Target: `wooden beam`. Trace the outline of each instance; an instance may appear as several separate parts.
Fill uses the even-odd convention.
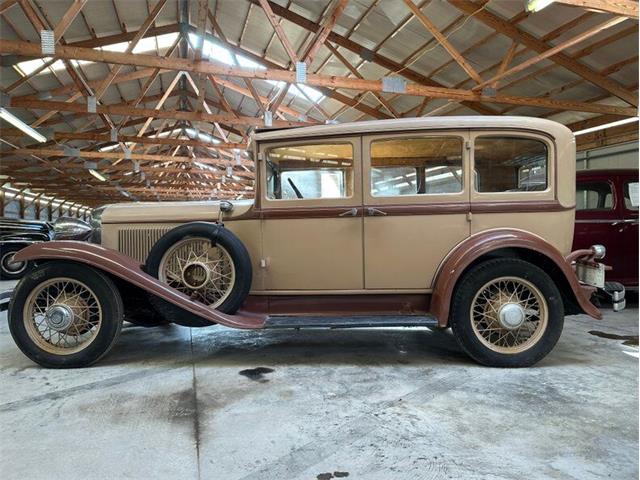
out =
[[[128,45],[126,49],[125,53],[130,54],[141,39],[154,22],[167,1],[168,0],[158,0],[158,1],[154,8]],[[105,78],[101,84],[96,90],[95,95],[98,100],[102,97],[115,77],[120,71],[122,67],[122,64],[116,64],[109,75]]]
[[[505,72],[513,59],[517,51],[518,43],[514,41],[509,48],[500,65],[498,69],[497,74],[499,75]],[[499,81],[491,81],[491,87],[497,90]]]
[[[131,160],[179,163],[188,163],[199,162],[205,164],[231,166],[238,164],[235,160],[214,159],[210,157],[201,157],[179,156],[144,154],[131,153]],[[68,157],[64,150],[56,149],[30,148],[22,148],[9,151],[0,151],[0,156],[7,157],[18,155],[36,155],[46,157]],[[82,150],[75,156],[79,158],[98,159],[120,159],[124,156],[122,152],[102,152]],[[250,167],[254,167],[254,161],[243,159],[240,164]],[[61,167],[66,164],[56,164],[55,166]],[[128,165],[126,168],[131,169]]]
[[[143,144],[152,144],[178,146],[186,146],[221,149],[236,149],[245,150],[247,145],[243,143],[210,143],[188,139],[180,139],[144,136],[140,137],[136,136],[118,135],[118,141],[129,142],[133,142]],[[100,142],[111,142],[111,136],[106,134],[75,132],[54,132],[54,140],[58,141],[71,140],[86,140]]]
[[[60,22],[56,26],[54,30],[54,36],[55,42],[58,42],[62,37],[73,21],[80,12],[88,0],[74,0],[72,4],[63,16]]]
[[[196,34],[195,56],[194,61],[197,62],[202,62],[202,54],[205,38],[204,34],[206,30],[208,7],[208,0],[198,0],[198,8]],[[199,74],[197,83],[199,91],[195,111],[202,111],[206,89],[206,76],[202,74]]]
[[[295,63],[299,60],[296,52],[279,22],[272,9],[269,2],[266,0],[258,0],[269,22],[272,26],[276,34],[284,48],[291,61]]]
[[[637,0],[555,0],[555,3],[559,3],[583,8],[600,12],[612,13],[613,14],[638,19],[639,17],[639,5]]]
[[[7,11],[12,7],[18,3],[18,0],[7,0],[1,3],[0,6],[0,14],[4,14]]]
[[[451,4],[467,15],[473,15],[474,19],[481,22],[500,33],[518,42],[539,53],[545,52],[553,47],[547,43],[520,29],[485,9],[480,11],[481,6],[469,0],[448,0]],[[597,86],[620,98],[631,105],[638,107],[638,97],[614,80],[602,76],[585,65],[563,53],[558,53],[550,57],[551,60],[578,75]]]
[[[120,53],[60,46],[56,54],[60,58],[70,58],[158,68],[168,68],[193,72],[281,81],[295,84],[295,72],[271,69],[257,70],[233,67],[220,64],[209,63],[195,64],[188,59],[167,59],[149,55]],[[636,115],[636,109],[632,108],[535,97],[524,97],[500,94],[489,96],[467,90],[436,87],[407,83],[406,88],[406,95],[423,96],[469,102],[485,102],[511,104],[597,113],[611,113],[632,116]],[[125,108],[99,105],[97,112],[126,115],[144,115],[162,118],[209,121],[222,121],[234,125],[262,125],[261,120],[254,117],[246,117],[238,119],[223,115],[206,115],[199,112],[167,112],[154,110]],[[313,86],[380,92],[384,92],[382,80],[366,80],[314,74],[308,74],[306,83]],[[58,108],[62,111],[86,112],[86,106],[79,104],[69,104],[62,102],[44,102],[31,100],[13,102],[14,106],[52,110]],[[14,53],[19,52],[37,57],[42,56],[39,44],[0,39],[0,53]],[[287,122],[276,120],[282,126],[302,126],[304,122]]]
[[[555,46],[544,52],[534,56],[509,69],[502,72],[498,72],[494,77],[472,88],[474,90],[480,89],[487,85],[492,84],[504,78],[524,70],[585,40],[597,34],[626,20],[624,17],[617,17],[608,20],[591,28],[584,32]]]
[[[200,112],[174,111],[132,107],[117,105],[97,105],[97,113],[104,113],[112,115],[140,116],[164,119],[211,122],[220,122],[234,125],[263,127],[263,120],[255,117],[238,116],[223,114],[211,114]],[[52,110],[87,113],[87,105],[79,103],[70,103],[54,101],[28,100],[12,100],[12,106],[41,110]],[[273,127],[278,128],[302,126],[309,125],[309,122],[274,120]]]
[[[360,56],[364,54],[371,58],[371,62],[413,81],[426,86],[443,87],[445,86],[397,61],[393,60],[367,48],[363,45],[356,42],[335,32],[332,32],[328,35],[327,40]],[[308,31],[317,32],[322,26],[274,2],[268,1],[274,13]],[[484,115],[488,115],[495,114],[495,111],[485,106],[475,102],[467,102],[463,101],[462,103],[469,108]],[[348,102],[343,102],[352,106],[358,101]],[[257,5],[259,0],[248,0]],[[372,113],[364,112],[376,117]],[[411,18],[409,14],[407,21]],[[371,110],[376,111],[372,107]]]
[[[303,57],[308,65],[312,64],[318,51],[325,43],[329,35],[332,31],[335,25],[341,16],[348,3],[348,0],[338,0],[333,10],[328,15],[320,30],[317,32],[316,36],[305,53]]]
[[[469,64],[455,47],[450,43],[448,39],[429,19],[412,0],[404,0],[405,3],[418,19],[432,35],[436,38],[439,43],[451,56],[470,77],[478,83],[482,83],[483,79],[473,67]]]

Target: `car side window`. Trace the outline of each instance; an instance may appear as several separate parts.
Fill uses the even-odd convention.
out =
[[[591,210],[609,210],[613,208],[613,195],[611,185],[607,182],[581,182],[577,184],[576,191],[576,211]]]
[[[623,190],[624,195],[625,209],[633,211],[638,211],[639,207],[639,183],[636,181],[629,181],[625,182]]]
[[[409,137],[375,140],[371,142],[371,194],[375,197],[458,193],[463,190],[462,161],[463,143],[459,137],[446,137]]]
[[[474,175],[476,192],[484,193],[542,191],[546,190],[548,185],[548,148],[544,142],[532,138],[504,136],[482,136],[475,139],[474,146],[474,160],[475,170]]]
[[[317,199],[348,198],[352,196],[354,179],[353,172],[353,146],[349,143],[319,143],[316,144],[283,146],[269,149],[266,156],[267,174],[267,198],[287,200],[298,199]]]

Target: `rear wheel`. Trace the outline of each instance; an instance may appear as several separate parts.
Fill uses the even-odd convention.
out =
[[[560,292],[552,279],[540,268],[522,260],[506,258],[486,261],[474,267],[465,274],[456,289],[452,302],[451,326],[455,337],[466,353],[478,362],[488,366],[505,367],[523,367],[533,365],[547,355],[557,343],[563,328],[564,308]]]
[[[26,356],[43,367],[52,368],[72,368],[89,366],[104,356],[115,342],[120,332],[123,316],[123,307],[119,292],[109,277],[91,267],[71,262],[48,262],[33,270],[18,284],[11,301],[9,316],[9,328],[14,341]]]
[[[24,245],[17,245],[5,244],[0,247],[0,279],[5,280],[13,280],[22,278],[28,267],[28,262],[24,261],[15,261],[14,258],[15,253],[24,248]]]

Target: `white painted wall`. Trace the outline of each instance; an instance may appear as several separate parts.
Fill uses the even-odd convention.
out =
[[[592,169],[613,169],[638,168],[639,164],[639,146],[638,142],[631,142],[613,146],[605,147],[585,151],[577,153],[577,170]]]

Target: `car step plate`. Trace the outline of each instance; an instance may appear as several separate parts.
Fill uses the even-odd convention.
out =
[[[421,315],[383,315],[367,316],[363,315],[353,316],[296,316],[274,315],[268,317],[265,322],[264,328],[362,328],[385,327],[438,327],[438,322],[434,317]]]

